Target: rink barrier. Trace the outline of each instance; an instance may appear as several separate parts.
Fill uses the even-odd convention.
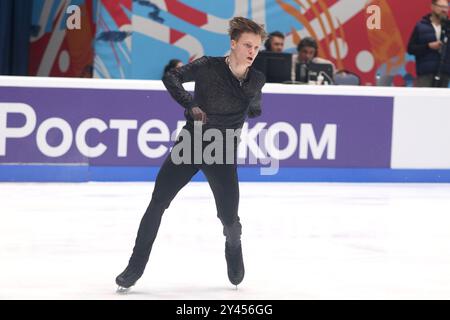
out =
[[[261,129],[280,134],[280,169],[276,175],[261,176],[260,166],[246,163],[238,169],[241,181],[371,182],[450,182],[450,93],[448,89],[332,86],[310,86],[267,84],[263,90],[263,116],[246,122],[244,136],[253,136]],[[170,150],[175,132],[180,130],[183,124],[183,110],[172,100],[160,81],[80,79],[24,77],[0,77],[0,181],[153,181],[158,169]],[[188,90],[193,90],[193,84],[185,84]],[[194,181],[205,181],[200,174]],[[247,148],[247,155],[253,151]]]
[[[389,169],[334,169],[302,168],[282,168],[276,176],[262,176],[258,168],[238,168],[238,175],[241,182],[328,182],[351,183],[357,182],[384,183],[448,183],[450,179],[450,170],[411,170]],[[1,181],[8,182],[87,182],[91,181],[104,182],[114,181],[121,182],[134,182],[155,181],[159,167],[108,167],[66,166],[2,165],[0,169]],[[192,182],[206,182],[205,176],[200,172],[193,177]]]

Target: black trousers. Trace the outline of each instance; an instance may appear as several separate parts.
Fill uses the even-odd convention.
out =
[[[160,225],[163,214],[177,194],[191,179],[200,169],[203,172],[213,193],[217,210],[217,215],[223,226],[223,232],[229,245],[240,245],[241,227],[240,220],[238,215],[239,195],[239,190],[236,161],[232,164],[207,164],[203,163],[199,164],[189,163],[176,164],[172,159],[171,154],[169,154],[162,166],[157,176],[154,189],[150,203],[141,221],[132,255],[129,264],[144,267],[149,259],[150,253]],[[236,155],[237,145],[235,141],[233,151]],[[201,145],[203,149],[209,144],[202,142]],[[192,132],[192,128],[187,126],[184,129]],[[191,210],[195,210],[195,208],[187,208],[187,211]],[[181,142],[180,138],[175,145]]]
[[[433,87],[434,79],[434,74],[425,74],[427,75],[422,75],[417,77],[416,86],[419,87]],[[449,80],[450,76],[442,73],[440,82],[438,87],[440,87],[447,88],[449,84]]]

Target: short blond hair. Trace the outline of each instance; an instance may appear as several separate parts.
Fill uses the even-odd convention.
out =
[[[229,28],[228,32],[231,39],[232,40],[238,41],[240,37],[243,33],[252,33],[261,36],[262,41],[266,40],[267,34],[263,25],[257,23],[252,20],[242,17],[235,17],[229,21]]]

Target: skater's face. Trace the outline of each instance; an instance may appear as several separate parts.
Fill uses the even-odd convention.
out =
[[[231,50],[237,60],[238,64],[247,66],[247,67],[251,66],[258,53],[261,46],[262,41],[261,36],[253,33],[242,33],[238,40],[231,40]]]
[[[447,0],[439,0],[434,4],[432,4],[432,13],[438,18],[442,18],[447,17],[449,10],[449,4]]]

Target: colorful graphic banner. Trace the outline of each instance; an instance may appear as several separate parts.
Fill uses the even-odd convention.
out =
[[[408,41],[414,26],[419,19],[430,11],[430,1],[418,1],[382,0],[235,0],[226,1],[172,0],[127,0],[115,1],[101,0],[99,10],[99,18],[96,41],[95,77],[104,78],[160,79],[165,65],[171,59],[179,59],[186,63],[204,55],[217,56],[226,55],[229,49],[228,22],[233,16],[244,16],[265,24],[267,31],[280,31],[286,36],[285,51],[294,53],[300,40],[310,35],[319,41],[319,55],[332,61],[338,69],[345,69],[357,74],[361,79],[362,84],[374,85],[378,74],[380,83],[400,85],[412,85],[412,81],[415,76],[415,64],[414,57],[407,54],[406,49]],[[371,30],[367,26],[367,22],[374,13],[379,15],[380,28]],[[370,5],[378,6],[378,13],[367,9]]]
[[[91,78],[93,73],[94,47],[94,39],[96,30],[96,12],[98,0],[33,0],[33,8],[30,45],[29,75],[47,77],[47,76],[58,77],[78,77]],[[69,10],[72,6],[77,6],[80,19],[79,29],[68,29],[67,22],[75,11]]]

